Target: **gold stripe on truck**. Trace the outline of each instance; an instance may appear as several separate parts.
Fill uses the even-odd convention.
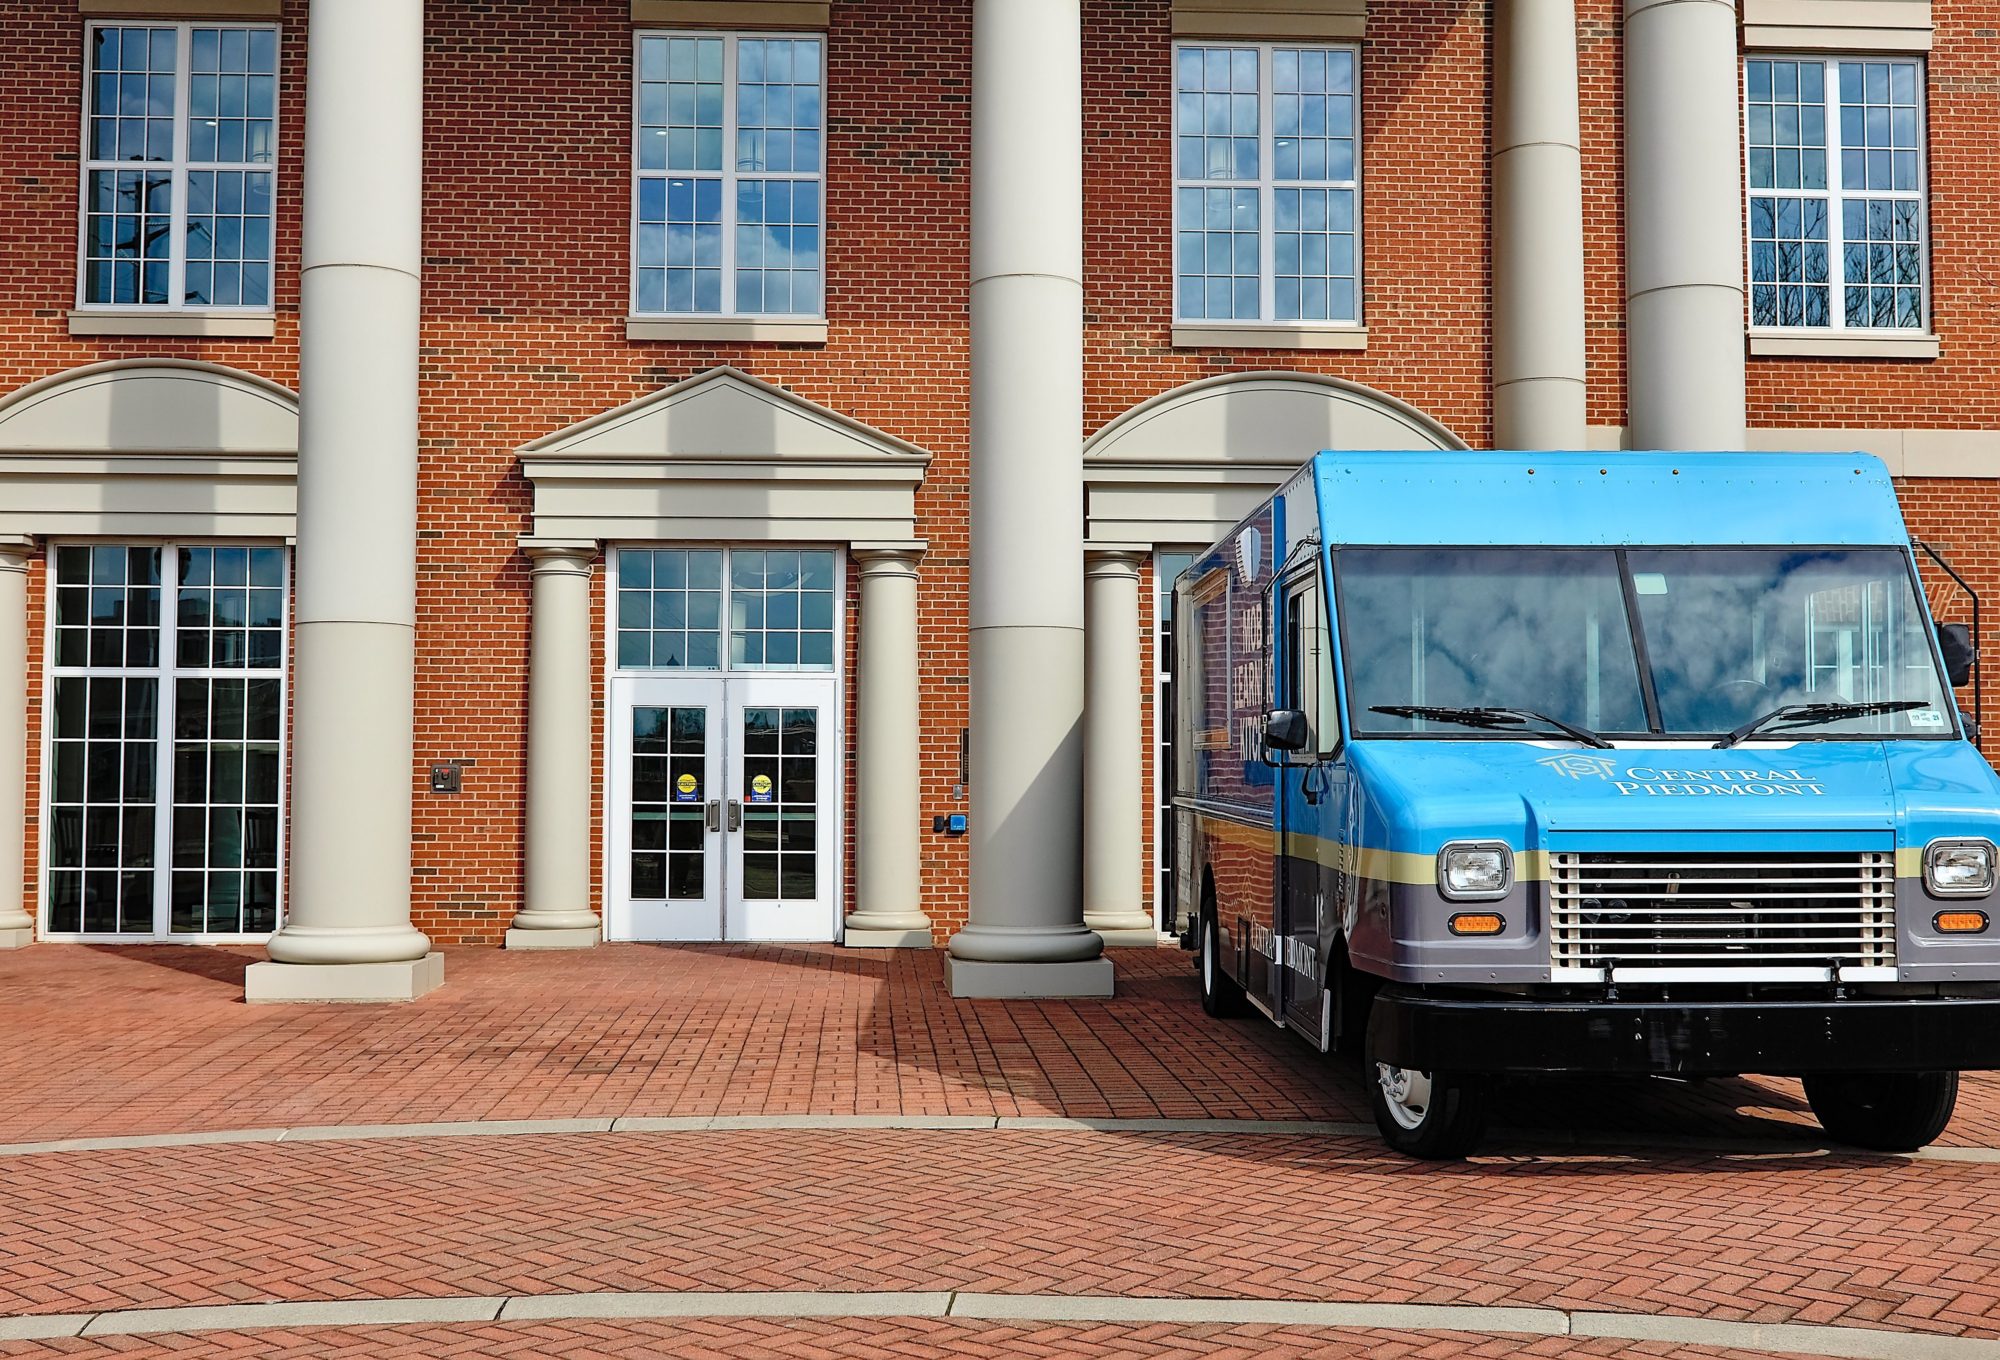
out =
[[[1360,878],[1394,883],[1435,886],[1437,879],[1436,855],[1353,847],[1333,838],[1294,832],[1287,837],[1289,853]],[[1234,819],[1196,810],[1197,831],[1224,843],[1272,856],[1277,853],[1277,833],[1270,828],[1251,825]],[[1546,851],[1514,851],[1517,882],[1544,881],[1549,877]]]

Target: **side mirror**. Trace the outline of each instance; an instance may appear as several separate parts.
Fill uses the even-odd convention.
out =
[[[1975,648],[1970,627],[1961,623],[1937,624],[1937,634],[1948,680],[1953,688],[1962,687],[1970,681]]]
[[[1980,725],[1971,714],[1960,709],[1959,714],[1961,725],[1967,741],[1976,747],[1979,743],[1981,738]]]
[[[1268,714],[1264,726],[1264,745],[1271,750],[1290,753],[1304,751],[1310,743],[1310,724],[1304,712],[1297,710],[1275,710]]]

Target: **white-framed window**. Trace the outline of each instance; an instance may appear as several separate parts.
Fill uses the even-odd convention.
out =
[[[267,311],[271,308],[277,135],[278,29],[273,25],[187,23],[89,24],[86,39],[78,304],[93,307]]]
[[[842,589],[841,555],[830,548],[702,547],[628,547],[615,550],[615,667],[630,672],[703,670],[833,672],[838,662]]]
[[[817,318],[824,315],[824,39],[818,35],[642,32],[635,36],[633,307],[634,315]]]
[[[1925,331],[1928,325],[1928,247],[1925,194],[1924,65],[1911,56],[1792,57],[1757,54],[1745,59],[1747,219],[1751,326],[1756,329],[1846,331]]]
[[[273,544],[90,544],[52,545],[44,700],[42,880],[43,933],[53,937],[219,939],[260,938],[278,928],[282,896],[289,565],[287,549]]]
[[[1360,53],[1357,45],[1324,45],[1183,43],[1175,46],[1175,319],[1182,321],[1276,322],[1358,326],[1362,319]]]

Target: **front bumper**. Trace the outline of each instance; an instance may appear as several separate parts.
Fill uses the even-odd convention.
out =
[[[1868,998],[1812,1001],[1612,1002],[1443,997],[1415,993],[1391,985],[1378,993],[1369,1021],[1369,1050],[1378,1060],[1417,1070],[1478,1074],[1575,1072],[1706,1075],[1973,1070],[2000,1069],[2000,998]]]

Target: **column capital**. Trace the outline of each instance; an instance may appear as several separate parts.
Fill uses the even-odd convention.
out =
[[[570,540],[564,539],[548,539],[523,536],[517,541],[524,554],[529,557],[533,574],[574,574],[588,577],[592,574],[599,549],[598,541],[593,539]]]
[[[0,571],[25,572],[29,561],[36,551],[35,541],[31,536],[17,535],[0,535]]]
[[[1099,579],[1125,577],[1137,580],[1143,563],[1151,556],[1151,550],[1143,545],[1129,544],[1091,543],[1085,543],[1085,574],[1087,578]]]
[[[917,565],[929,546],[927,542],[918,540],[899,542],[877,542],[855,543],[850,546],[850,555],[859,567],[863,578],[903,576],[914,578],[917,574]]]

